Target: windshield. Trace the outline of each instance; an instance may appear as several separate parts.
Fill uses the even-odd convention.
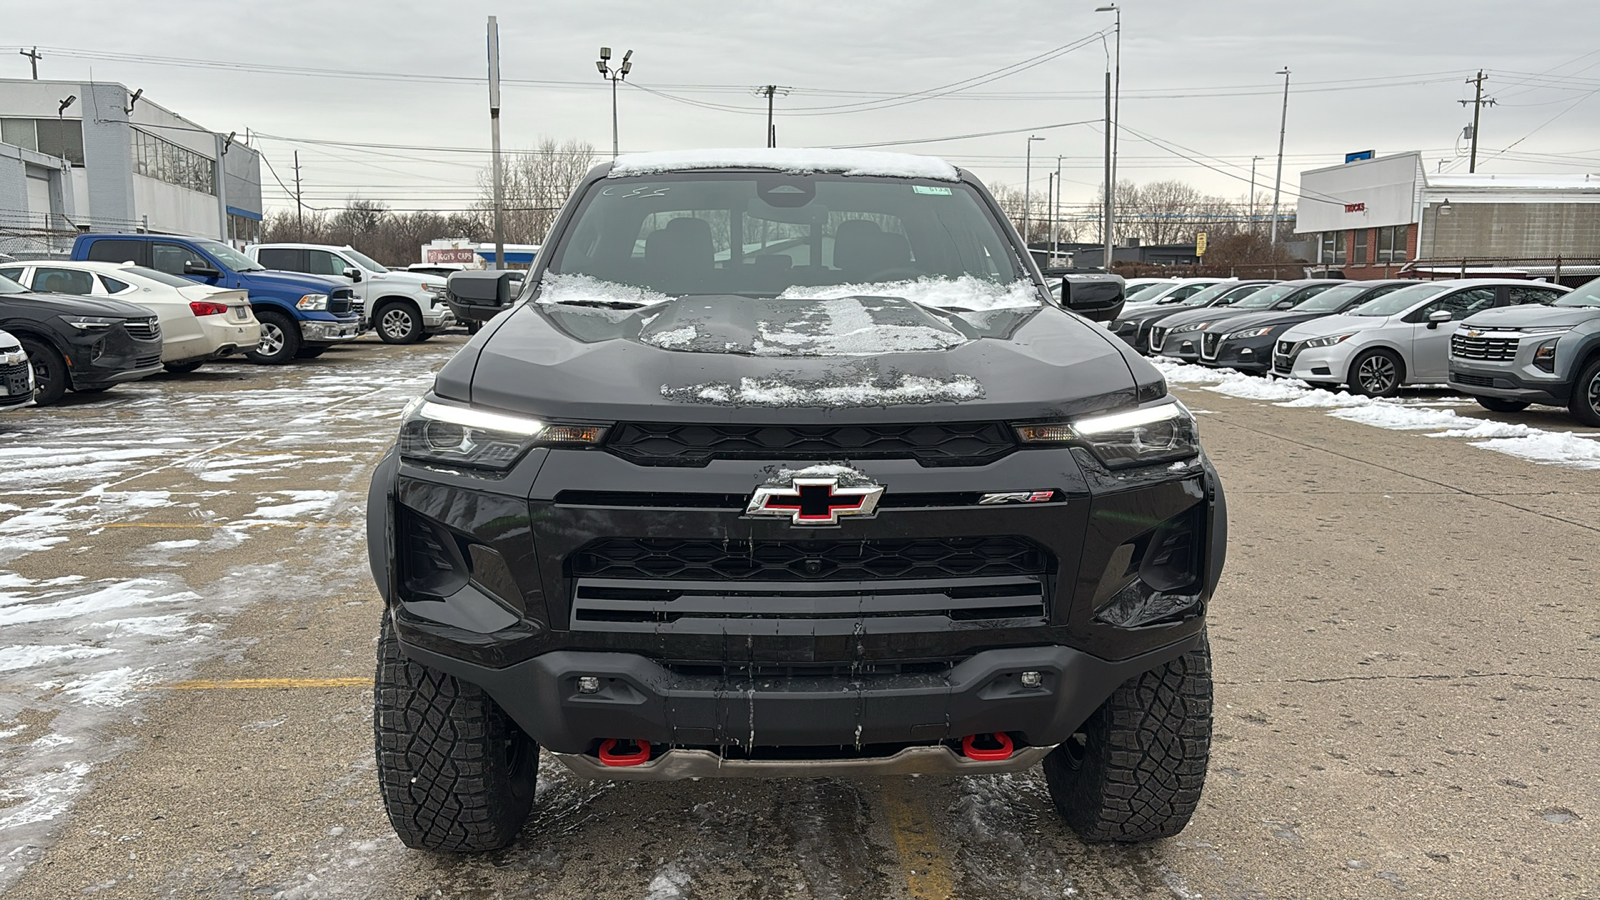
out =
[[[1449,285],[1423,283],[1402,288],[1386,295],[1363,304],[1347,313],[1352,316],[1386,317],[1402,313],[1417,305],[1440,295],[1452,289]]]
[[[246,256],[227,245],[216,241],[206,240],[197,240],[193,242],[216,258],[228,268],[236,272],[264,270],[264,268]]]
[[[1145,298],[1151,298],[1173,284],[1169,282],[1156,282],[1140,285],[1128,290],[1125,295],[1125,301],[1130,302]]]
[[[1553,305],[1557,307],[1600,307],[1600,278],[1580,286],[1571,292],[1557,299]]]
[[[28,291],[20,284],[4,276],[0,276],[0,294],[5,294],[24,293]]]
[[[353,259],[363,268],[371,272],[378,273],[388,273],[388,269],[360,252],[349,248],[344,248],[343,253]]]
[[[542,286],[541,302],[633,307],[693,295],[735,295],[757,298],[818,298],[870,294],[899,297],[932,306],[959,308],[1038,305],[1040,296],[979,194],[966,184],[854,176],[693,172],[642,178],[609,178],[593,184],[583,198],[575,221],[563,235]]]
[[[1238,310],[1252,310],[1269,309],[1281,300],[1288,296],[1306,288],[1306,284],[1286,283],[1281,283],[1266,286],[1242,300],[1232,304],[1231,308]]]
[[[193,280],[187,279],[151,268],[138,266],[126,266],[118,268],[118,272],[138,276],[172,287],[192,287],[196,284]]]
[[[1238,284],[1234,282],[1223,282],[1205,288],[1180,301],[1178,305],[1184,307],[1198,307],[1208,305],[1212,300],[1239,288]]]
[[[1372,289],[1367,285],[1359,283],[1343,284],[1326,289],[1295,307],[1295,311],[1314,312],[1333,312]]]

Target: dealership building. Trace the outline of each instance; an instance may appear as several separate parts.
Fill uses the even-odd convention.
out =
[[[262,217],[261,162],[259,153],[236,137],[212,132],[118,83],[0,79],[0,252],[61,252],[74,234],[83,231],[175,233],[243,242],[256,237]]]
[[[1301,172],[1297,230],[1317,247],[1315,263],[1355,279],[1386,278],[1418,271],[1442,274],[1455,269],[1517,268],[1533,274],[1550,274],[1559,260],[1590,264],[1600,261],[1600,175],[1535,175],[1427,173],[1420,153],[1410,152],[1381,157],[1353,159],[1345,164]]]

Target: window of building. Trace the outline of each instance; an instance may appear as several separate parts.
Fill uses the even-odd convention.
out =
[[[1323,265],[1342,266],[1346,261],[1346,235],[1343,231],[1322,232],[1321,241],[1321,251],[1319,260]]]
[[[229,213],[227,219],[229,236],[234,240],[249,243],[253,243],[259,240],[261,224],[259,220]]]
[[[1407,244],[1409,225],[1398,225],[1377,229],[1378,244],[1376,261],[1380,263],[1389,263],[1404,262],[1407,258]]]
[[[138,174],[206,194],[215,194],[214,173],[214,162],[209,158],[157,136],[138,129],[133,129],[132,151],[134,171]]]
[[[1366,265],[1368,257],[1368,239],[1369,235],[1367,229],[1359,229],[1354,232],[1351,259],[1353,265]]]
[[[76,119],[60,119],[0,118],[0,142],[45,154],[53,157],[65,158],[71,165],[84,166],[82,123]]]

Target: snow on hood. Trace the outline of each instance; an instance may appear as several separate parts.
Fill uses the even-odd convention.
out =
[[[780,299],[826,299],[857,296],[892,297],[935,308],[980,311],[1007,308],[1026,309],[1042,305],[1037,291],[1031,281],[1019,280],[1004,284],[983,280],[969,274],[964,274],[956,278],[926,277],[914,280],[812,287],[792,286],[780,294]]]
[[[687,170],[718,169],[762,169],[801,174],[821,172],[857,175],[958,181],[960,176],[955,168],[939,158],[877,151],[814,149],[753,149],[736,148],[656,152],[624,155],[615,160],[607,177],[640,176]]]
[[[1367,316],[1333,315],[1294,325],[1280,336],[1284,340],[1298,341],[1311,338],[1344,333],[1354,333],[1381,327],[1389,323],[1389,317]]]
[[[541,278],[538,302],[544,304],[644,307],[667,302],[674,298],[644,288],[620,284],[580,274],[557,274],[547,273]]]
[[[896,378],[865,377],[810,382],[783,378],[741,378],[738,384],[713,383],[678,386],[662,385],[660,391],[663,398],[683,402],[729,406],[780,407],[874,407],[895,405],[958,402],[980,399],[985,395],[981,383],[969,375],[956,375],[946,378],[901,374]]]

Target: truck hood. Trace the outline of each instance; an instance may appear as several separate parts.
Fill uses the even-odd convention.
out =
[[[437,287],[441,288],[445,285],[446,277],[440,276],[427,276],[415,273],[392,270],[385,273],[364,275],[372,285],[398,287],[420,291]]]
[[[1515,328],[1519,329],[1571,327],[1600,318],[1600,308],[1590,307],[1556,307],[1537,305],[1523,305],[1499,308],[1476,313],[1463,320],[1462,325],[1471,328]]]
[[[501,319],[473,353],[461,352],[439,374],[434,391],[443,396],[544,417],[582,421],[887,422],[1058,418],[1135,403],[1137,390],[1131,366],[1106,331],[1054,306],[969,312],[931,310],[898,298],[866,297],[814,300],[771,300],[712,295],[630,310],[526,302]]]
[[[285,272],[274,270],[262,270],[237,273],[247,288],[278,289],[287,292],[315,293],[328,294],[337,289],[348,289],[351,285],[347,279]]]

